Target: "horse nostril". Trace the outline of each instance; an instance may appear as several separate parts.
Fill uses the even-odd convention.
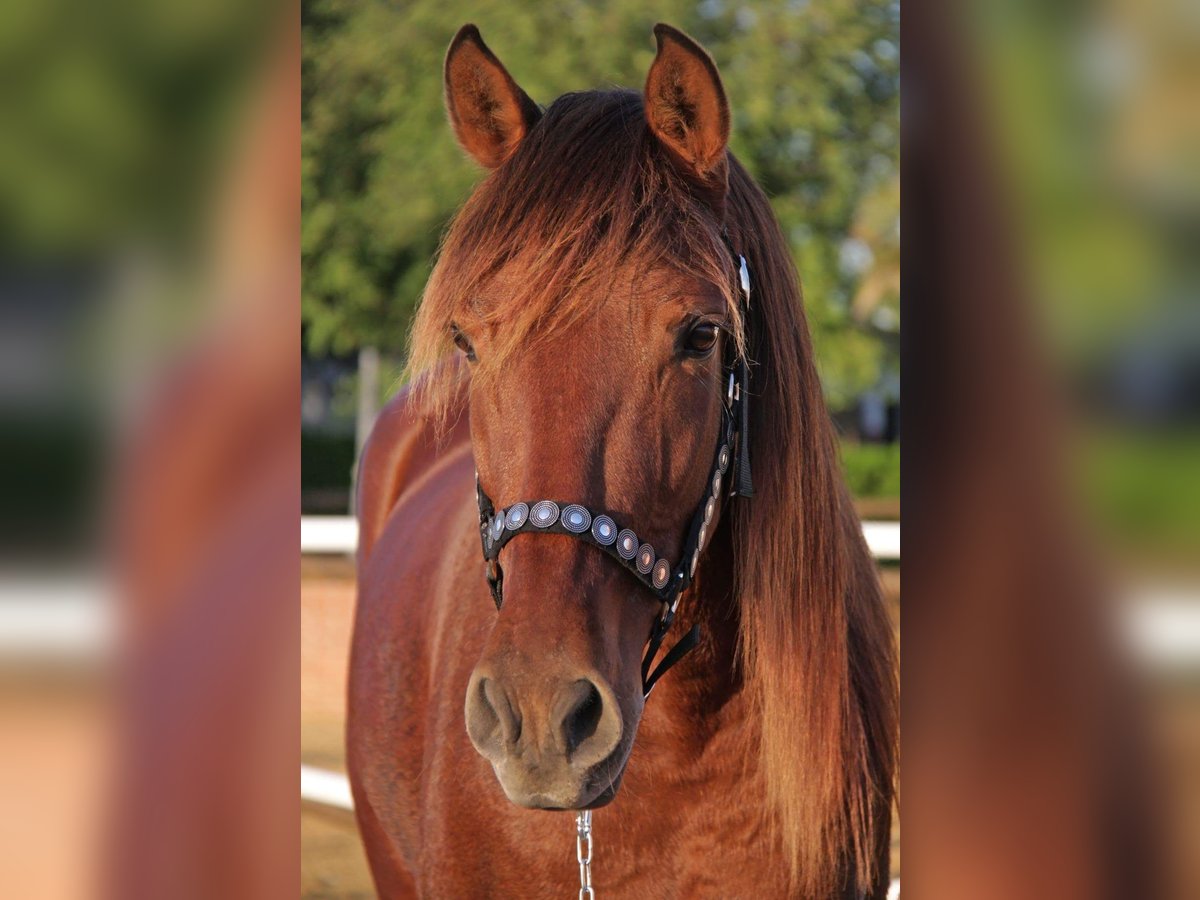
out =
[[[502,753],[504,748],[513,746],[520,739],[522,723],[502,686],[493,679],[480,678],[469,693],[466,709],[466,721],[469,735],[479,750],[486,756]]]
[[[576,764],[588,765],[606,757],[618,744],[621,732],[621,720],[615,704],[592,680],[580,679],[570,684],[561,694],[556,707],[560,710],[558,734],[563,751]]]
[[[515,744],[519,739],[521,734],[521,720],[511,703],[507,693],[494,679],[483,679],[480,686],[484,696],[485,701],[491,709],[498,722],[501,734],[505,744],[510,746]]]
[[[576,682],[581,689],[573,707],[568,710],[562,721],[562,732],[566,751],[570,755],[588,738],[594,734],[600,721],[603,707],[603,701],[596,687],[589,681]]]

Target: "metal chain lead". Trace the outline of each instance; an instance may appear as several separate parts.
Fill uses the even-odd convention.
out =
[[[592,810],[583,810],[578,813],[576,819],[577,836],[576,840],[580,877],[579,900],[594,900],[595,895],[591,880],[592,840]]]

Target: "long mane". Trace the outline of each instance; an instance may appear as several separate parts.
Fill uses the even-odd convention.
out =
[[[736,505],[734,529],[742,660],[761,712],[763,772],[785,850],[794,863],[798,886],[805,896],[831,896],[846,877],[862,891],[887,876],[890,816],[898,747],[898,720],[895,646],[873,563],[839,468],[835,435],[825,407],[804,316],[798,276],[782,234],[764,194],[735,160],[731,160],[729,211],[731,234],[748,258],[755,284],[747,351],[753,364],[751,438],[756,494],[750,502]]]
[[[462,367],[444,365],[451,323],[466,312],[505,324],[499,354],[521,352],[530,342],[585,313],[573,288],[603,278],[624,261],[671,265],[705,279],[725,292],[739,348],[751,361],[751,438],[756,496],[736,506],[732,524],[740,625],[740,660],[761,726],[760,758],[770,822],[802,896],[827,897],[849,887],[866,890],[886,876],[898,725],[895,648],[873,564],[839,471],[835,440],[817,377],[797,273],[767,199],[732,155],[725,224],[732,242],[748,259],[754,282],[750,321],[742,323],[732,291],[733,267],[717,221],[674,170],[645,126],[641,95],[627,90],[568,94],[556,101],[506,164],[493,171],[467,202],[447,233],[410,339],[410,374],[420,387],[416,397],[435,418],[450,410],[462,384]],[[518,259],[537,277],[489,294],[487,280]]]

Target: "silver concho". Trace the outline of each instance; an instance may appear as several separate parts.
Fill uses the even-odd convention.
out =
[[[655,558],[655,553],[652,547],[647,543],[643,543],[638,550],[636,565],[639,572],[644,575],[649,573],[654,566]]]
[[[718,462],[718,467],[719,471],[722,475],[727,472],[730,460],[730,454],[728,445],[722,445],[719,451]]]
[[[504,514],[501,512],[496,514],[491,523],[491,536],[494,541],[499,539],[503,533],[505,521]]]
[[[719,471],[714,475],[712,483],[713,488],[712,492],[714,496],[719,496],[722,483],[722,473]]]
[[[712,521],[711,520],[715,510],[716,498],[711,496],[706,503],[704,517],[705,525]]]
[[[546,528],[554,524],[557,520],[559,516],[559,507],[553,501],[543,500],[535,504],[530,511],[530,519],[536,527]]]
[[[527,504],[523,502],[519,502],[509,509],[506,518],[505,525],[511,531],[515,531],[522,527],[528,519],[529,513],[529,508]]]
[[[670,577],[670,567],[668,562],[664,559],[659,559],[653,568],[652,583],[655,588],[661,590],[667,583]]]
[[[562,512],[561,519],[564,528],[573,533],[584,533],[590,528],[592,518],[589,512],[583,507],[576,504],[568,505]]]
[[[690,577],[694,577],[697,566],[700,553],[699,547],[693,553],[690,565]]]
[[[617,547],[619,555],[624,559],[628,560],[632,560],[637,553],[638,549],[638,540],[636,534],[632,531],[628,529],[624,529],[617,535]]]
[[[706,523],[701,526],[698,537],[698,548],[703,548],[707,535],[708,525]]]
[[[617,540],[617,528],[615,522],[610,518],[604,515],[600,515],[594,519],[591,530],[592,535],[598,543],[604,546],[610,546]]]

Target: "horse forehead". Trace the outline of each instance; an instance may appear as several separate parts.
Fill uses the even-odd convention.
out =
[[[594,414],[614,409],[620,399],[637,394],[646,379],[639,377],[639,355],[646,355],[621,328],[594,323],[595,328],[571,329],[571,333],[555,334],[537,342],[530,352],[519,356],[511,365],[506,405],[517,405],[536,415],[545,415],[554,412],[578,420],[590,418]]]
[[[544,326],[534,326],[522,348],[504,359],[499,371],[488,376],[497,410],[509,418],[531,417],[541,422],[567,419],[579,425],[610,417],[619,408],[643,404],[659,389],[664,367],[673,351],[675,327],[691,315],[716,316],[724,309],[724,298],[712,284],[668,266],[627,263],[615,269],[610,278],[580,287],[573,296],[560,298],[561,308],[549,310]],[[488,294],[504,296],[512,289],[509,279],[526,276],[510,266],[490,283]],[[494,327],[504,329],[503,321]]]

